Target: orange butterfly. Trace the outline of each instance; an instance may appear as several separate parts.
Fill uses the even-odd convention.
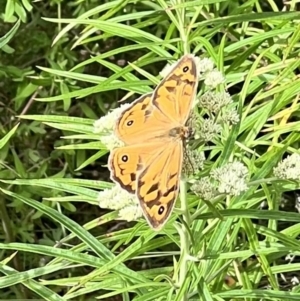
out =
[[[182,57],[158,85],[153,93],[141,96],[129,107],[123,111],[115,126],[115,133],[126,145],[112,150],[109,159],[109,168],[111,172],[111,179],[130,193],[135,193],[138,199],[144,215],[151,227],[156,230],[161,229],[168,219],[174,206],[179,190],[179,184],[182,167],[184,150],[184,141],[189,135],[189,130],[186,125],[197,90],[198,80],[198,75],[195,56],[189,54]]]

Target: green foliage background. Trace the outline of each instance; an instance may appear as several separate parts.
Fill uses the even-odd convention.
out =
[[[83,1],[57,0],[35,2],[28,0],[9,0],[0,2],[1,21],[0,30],[0,176],[1,258],[0,296],[5,299],[84,300],[170,300],[300,300],[300,285],[291,285],[291,277],[299,275],[299,251],[300,215],[294,211],[294,193],[299,187],[299,183],[272,179],[272,168],[288,154],[299,152],[299,55],[300,17],[298,1],[232,1],[226,0],[164,1],[123,0],[107,1],[87,0]],[[218,199],[212,203],[224,218],[219,220],[206,204],[188,194],[188,205],[194,219],[189,234],[185,233],[191,240],[187,248],[181,244],[179,234],[172,225],[176,217],[172,215],[172,220],[161,233],[153,232],[145,222],[126,224],[115,220],[117,213],[100,210],[97,203],[97,191],[111,187],[106,166],[108,152],[93,132],[93,122],[117,106],[117,101],[124,97],[133,100],[139,95],[150,91],[159,80],[155,77],[171,57],[179,57],[188,50],[202,57],[210,57],[225,75],[227,88],[238,105],[242,122],[216,141],[216,145],[206,148],[207,160],[202,176],[208,174],[211,169],[238,157],[248,167],[251,177],[249,191],[231,199]],[[288,211],[280,206],[283,195],[287,193],[292,209]],[[260,210],[260,204],[265,201],[268,210]],[[285,261],[286,255],[295,256],[295,260]]]

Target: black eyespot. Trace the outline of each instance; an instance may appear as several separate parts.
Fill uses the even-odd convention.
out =
[[[127,126],[131,126],[134,122],[135,121],[131,120],[127,122]]]
[[[185,72],[189,71],[189,67],[187,66],[186,65],[183,69],[183,72]]]
[[[128,156],[127,155],[123,155],[121,159],[122,159],[123,162],[127,162],[128,160]]]
[[[159,211],[158,209],[158,213],[159,215],[163,214],[163,213],[165,209],[165,207],[164,206],[160,206]]]

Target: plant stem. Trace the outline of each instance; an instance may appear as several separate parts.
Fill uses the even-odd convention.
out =
[[[175,11],[177,12],[179,27],[181,28],[178,28],[180,35],[183,47],[184,54],[190,53],[188,41],[188,37],[186,33],[185,22],[186,17],[185,16],[185,8],[183,7]],[[180,5],[183,1],[179,0],[175,2]]]
[[[180,182],[180,192],[181,210],[184,222],[186,222],[177,227],[180,237],[181,254],[178,269],[179,267],[178,287],[182,286],[187,276],[188,270],[188,259],[189,255],[190,245],[191,244],[189,234],[187,228],[190,224],[190,216],[188,208],[187,199],[187,189],[186,180],[182,179]],[[183,296],[182,301],[187,301],[188,291],[186,291]]]

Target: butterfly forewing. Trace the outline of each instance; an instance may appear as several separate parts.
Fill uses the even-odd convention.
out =
[[[197,91],[198,79],[196,61],[193,55],[189,54],[184,56],[173,68],[170,72],[161,82],[156,88],[153,94],[152,99],[153,105],[159,109],[165,116],[165,117],[178,124],[183,125],[185,124],[189,116],[192,104]]]
[[[149,106],[151,99],[152,93],[143,95],[132,103],[129,107],[122,112],[117,122],[116,121],[115,133],[121,141],[122,140],[126,144],[133,144],[143,142],[143,137],[146,137],[143,134],[144,124],[146,121],[147,117],[150,113],[151,109],[151,105]]]
[[[171,127],[169,119],[166,119],[164,114],[163,114],[156,108],[154,108],[151,102],[151,98],[152,94],[147,94],[142,96],[131,104],[128,108],[123,111],[116,124],[115,133],[121,141],[128,145],[134,144],[147,143],[154,140],[161,140],[161,137],[167,135],[167,130]]]

